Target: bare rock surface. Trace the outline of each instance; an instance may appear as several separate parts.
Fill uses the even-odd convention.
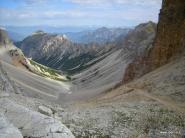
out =
[[[23,138],[23,137],[20,131],[8,121],[4,115],[0,114],[0,129],[1,127],[0,132],[0,138]]]
[[[73,136],[69,129],[60,122],[57,120],[47,116],[34,111],[30,110],[7,99],[0,99],[0,111],[3,113],[5,113],[5,115],[16,127],[20,129],[23,135],[23,136],[32,137],[37,137],[60,138],[58,137],[67,138],[72,138]]]

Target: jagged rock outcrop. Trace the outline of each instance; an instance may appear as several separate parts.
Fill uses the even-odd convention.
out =
[[[185,1],[183,0],[163,0],[163,6],[159,16],[159,22],[157,32],[157,34],[153,49],[152,49],[150,57],[151,61],[151,68],[154,69],[162,65],[163,65],[169,61],[171,57],[177,55],[177,56],[185,50]]]
[[[123,79],[123,83],[126,83],[147,73],[169,62],[172,58],[181,54],[185,49],[185,1],[183,0],[163,0],[162,8],[159,17],[159,21],[157,29],[157,33],[153,47],[146,53],[142,56],[137,57],[127,68]]]

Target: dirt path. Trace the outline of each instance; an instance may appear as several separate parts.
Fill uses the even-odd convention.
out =
[[[159,103],[167,107],[168,108],[178,112],[185,113],[185,108],[184,108],[179,104],[170,98],[171,97],[165,96],[158,96],[147,92],[146,90],[142,89],[135,88],[123,86],[125,87],[120,90],[118,90],[118,93],[115,89],[114,91],[103,95],[99,97],[97,97],[89,101],[91,104],[91,102],[95,102],[96,104],[99,103],[111,102],[116,101],[114,102],[119,101],[120,97],[122,99],[123,97],[127,97],[128,95],[133,93],[134,92],[140,96],[144,98],[142,99],[146,98],[151,99],[158,102]],[[122,92],[119,92],[120,91]],[[115,94],[116,93],[118,94]]]
[[[166,98],[168,97],[157,96],[153,94],[151,94],[144,90],[140,89],[136,89],[138,93],[139,93],[143,96],[147,97],[160,103],[167,107],[172,109],[176,111],[185,113],[185,109],[181,107],[179,107],[179,106],[176,102],[171,100],[172,99]]]

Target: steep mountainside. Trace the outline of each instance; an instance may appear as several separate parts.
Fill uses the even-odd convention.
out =
[[[66,33],[66,34],[73,42],[82,43],[97,43],[101,44],[115,41],[118,37],[122,36],[122,37],[126,36],[126,35],[131,29],[115,28],[109,28],[104,27],[91,31],[84,31],[80,32]]]
[[[121,36],[115,41],[116,45],[123,48],[133,52],[135,55],[133,56],[140,56],[149,51],[150,47],[151,48],[154,41],[154,38],[156,34],[156,24],[150,21],[149,22],[140,24],[133,29],[134,30],[129,31],[127,35],[125,37]]]
[[[154,45],[151,50],[144,55],[145,56],[140,56],[135,59],[128,67],[126,73],[125,73],[123,82],[125,83],[141,76],[146,73],[151,71],[169,62],[172,57],[178,56],[185,51],[185,13],[184,15],[185,8],[185,1],[183,0],[164,0],[163,2],[162,9],[159,16],[159,23],[157,29],[157,34]]]
[[[16,43],[17,46],[22,49],[25,55],[40,63],[45,65],[59,70],[66,71],[69,73],[74,73],[85,68],[84,64],[95,58],[100,56],[109,51],[114,47],[110,44],[105,46],[101,46],[97,44],[87,44],[89,45],[83,44],[79,44],[71,42],[65,35],[60,35],[50,34],[40,31],[36,32],[26,38],[21,42]]]

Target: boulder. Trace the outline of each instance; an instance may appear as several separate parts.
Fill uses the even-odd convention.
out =
[[[39,106],[38,109],[39,112],[48,116],[50,116],[54,113],[53,112],[50,108],[43,106]]]
[[[15,127],[19,128],[21,132],[24,137],[35,138],[35,137],[52,138],[74,138],[74,137],[70,130],[58,120],[55,119],[47,116],[35,111],[33,111],[21,105],[19,105],[12,101],[6,98],[0,98],[0,112],[5,112],[5,115],[10,122],[15,125]]]

